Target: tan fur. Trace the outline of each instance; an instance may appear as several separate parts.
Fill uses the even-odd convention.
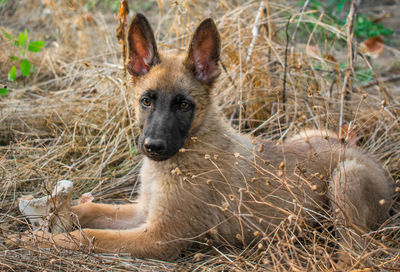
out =
[[[302,132],[281,144],[264,141],[253,143],[249,136],[238,133],[226,124],[213,101],[210,88],[199,83],[183,64],[184,56],[168,54],[164,56],[160,54],[161,62],[150,70],[145,76],[133,78],[132,91],[135,104],[142,92],[149,89],[167,92],[179,89],[189,95],[196,105],[196,109],[192,127],[182,150],[168,160],[159,162],[145,158],[140,172],[141,186],[138,203],[124,206],[89,203],[73,207],[73,211],[78,217],[82,230],[55,236],[48,242],[43,241],[41,246],[58,246],[76,249],[90,247],[99,252],[129,252],[135,257],[166,259],[174,258],[193,241],[199,241],[204,236],[212,237],[216,243],[248,244],[255,238],[254,231],[266,235],[276,232],[280,224],[290,216],[294,218],[303,218],[310,223],[325,215],[330,208],[339,209],[338,218],[348,225],[353,225],[362,230],[371,230],[386,220],[393,194],[392,181],[380,165],[369,155],[355,148],[346,148],[332,132],[312,130]],[[136,108],[137,118],[141,123],[140,109]],[[385,204],[378,204],[383,199]]]

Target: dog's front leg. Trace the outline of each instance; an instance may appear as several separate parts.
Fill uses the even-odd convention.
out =
[[[27,240],[28,236],[13,242],[18,244],[29,243],[34,243],[36,247],[45,248],[51,248],[53,247],[88,251],[114,253],[131,253],[132,257],[143,258],[169,259],[176,258],[179,253],[185,244],[185,242],[174,240],[168,237],[164,231],[157,227],[151,227],[147,228],[145,225],[137,228],[126,230],[114,230],[86,229],[74,231],[75,232],[53,235],[49,234],[37,233],[35,237],[29,236],[29,240]]]
[[[134,204],[116,205],[96,203],[86,203],[72,207],[72,213],[77,216],[80,227],[84,228],[107,229],[127,229],[136,227],[145,222],[145,218],[144,210],[141,204]]]

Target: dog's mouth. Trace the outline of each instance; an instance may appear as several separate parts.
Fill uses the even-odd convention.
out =
[[[150,159],[154,161],[163,161],[167,160],[173,156],[174,155],[165,154],[161,154],[149,152],[143,152],[144,155]]]
[[[179,150],[180,149],[174,150],[167,151],[169,150],[167,150],[163,152],[158,152],[147,150],[142,146],[141,149],[141,153],[151,160],[156,161],[164,161],[169,159],[176,154]]]

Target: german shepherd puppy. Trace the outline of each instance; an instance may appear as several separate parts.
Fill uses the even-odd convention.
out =
[[[136,204],[122,205],[110,205],[94,203],[82,204],[71,208],[77,216],[82,229],[66,234],[60,234],[41,240],[41,246],[48,247],[53,245],[75,249],[89,247],[98,252],[129,252],[135,257],[165,259],[175,259],[185,247],[204,236],[211,237],[215,243],[247,245],[255,241],[257,237],[278,233],[280,224],[289,218],[303,218],[308,224],[315,223],[330,210],[340,222],[361,232],[377,228],[387,217],[394,193],[394,184],[387,172],[369,155],[355,148],[347,147],[341,143],[335,134],[328,131],[308,130],[280,144],[264,141],[255,142],[247,135],[240,134],[231,128],[221,116],[213,98],[213,84],[219,75],[220,37],[213,19],[206,19],[196,29],[186,55],[172,54],[162,54],[158,51],[153,32],[146,18],[140,13],[133,18],[128,31],[128,70],[131,76],[137,122],[141,131],[139,146],[145,157],[140,173],[141,183],[140,195]],[[342,239],[347,243],[361,238],[355,238],[341,230]]]

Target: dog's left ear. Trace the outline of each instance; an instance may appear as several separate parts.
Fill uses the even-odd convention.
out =
[[[191,41],[187,56],[184,63],[186,67],[190,70],[201,83],[208,85],[212,84],[219,74],[218,62],[220,57],[220,49],[221,45],[220,36],[213,20],[210,18],[205,20],[199,25],[194,34]]]
[[[127,68],[129,73],[134,76],[141,76],[147,73],[151,68],[153,66],[161,62],[158,53],[153,31],[149,23],[144,15],[138,13],[132,20],[128,30],[128,34],[127,38],[128,44],[128,57]]]

